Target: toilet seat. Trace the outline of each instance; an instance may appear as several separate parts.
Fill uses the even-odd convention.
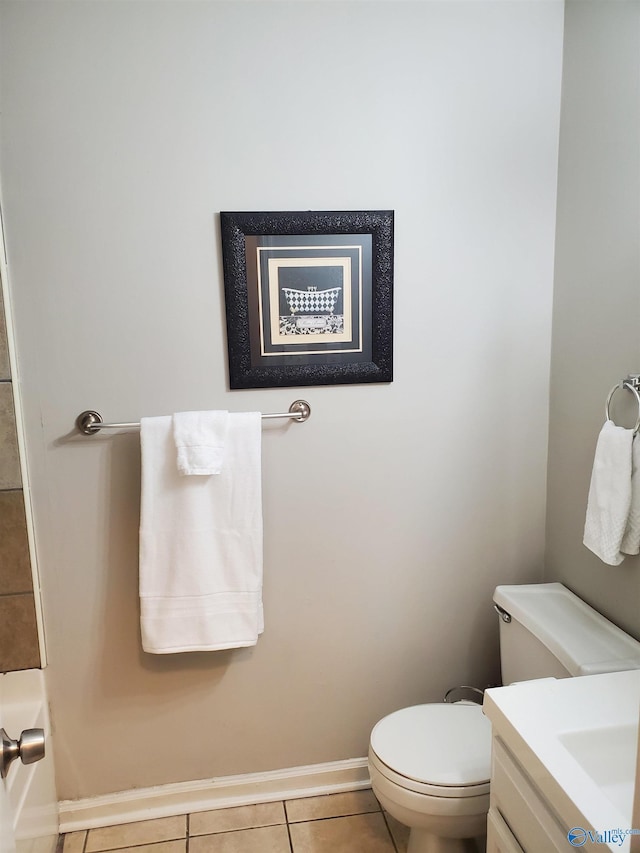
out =
[[[433,703],[401,709],[383,718],[374,728],[371,734],[369,759],[376,769],[391,782],[409,790],[433,796],[457,798],[481,796],[488,793],[491,764],[491,726],[479,705],[463,703]]]

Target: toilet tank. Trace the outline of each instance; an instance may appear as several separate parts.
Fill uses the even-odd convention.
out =
[[[502,612],[500,622],[500,649],[503,684],[547,677],[559,678],[636,669],[640,669],[640,643],[605,618],[560,583],[497,586],[494,595],[494,603],[511,618],[506,621]]]

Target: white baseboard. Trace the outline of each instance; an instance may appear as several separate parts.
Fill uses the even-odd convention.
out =
[[[370,782],[366,758],[353,759],[266,772],[223,777],[215,779],[176,783],[149,788],[129,790],[85,799],[60,801],[60,833],[62,833],[208,810],[358,790],[369,787]]]

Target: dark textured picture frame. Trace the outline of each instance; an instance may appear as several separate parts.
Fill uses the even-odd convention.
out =
[[[235,389],[363,383],[387,383],[393,380],[393,259],[394,211],[220,212],[220,218],[228,348],[230,389]]]

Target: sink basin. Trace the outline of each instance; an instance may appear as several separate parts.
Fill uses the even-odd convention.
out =
[[[634,787],[638,729],[637,725],[629,724],[600,727],[593,729],[581,730],[558,733],[558,739],[568,752],[597,785],[605,796],[624,813],[630,813]]]

